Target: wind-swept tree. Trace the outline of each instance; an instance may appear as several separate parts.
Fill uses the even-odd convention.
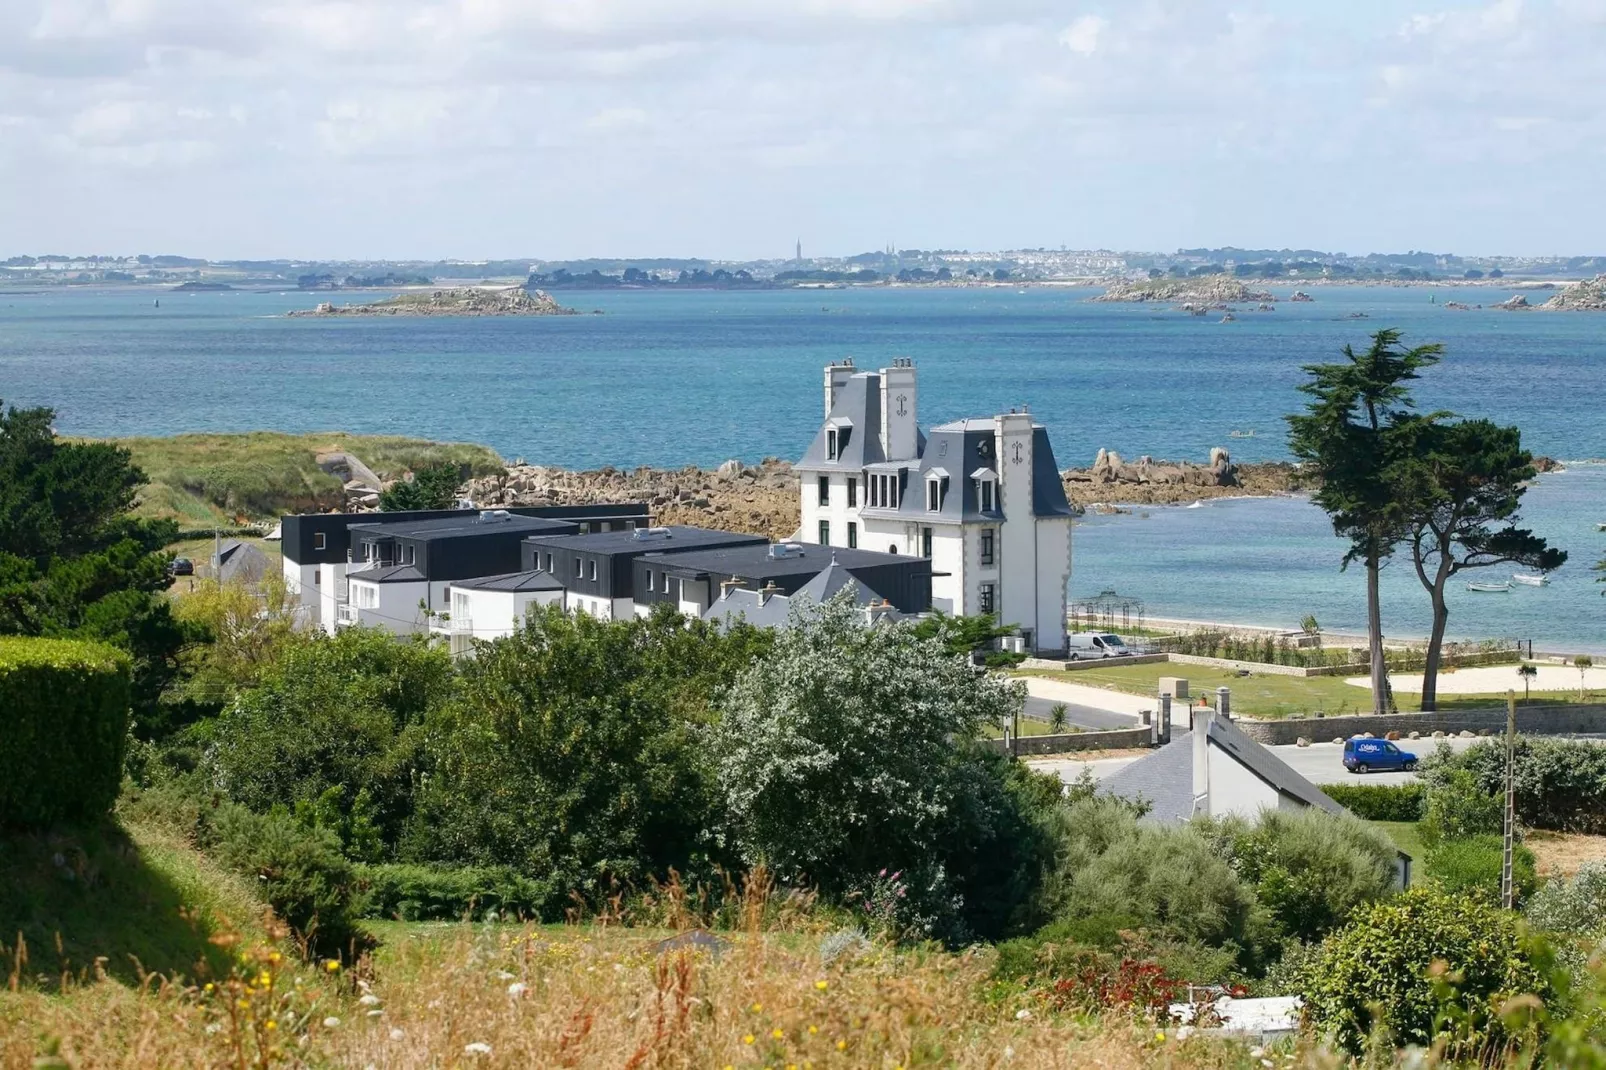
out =
[[[1563,564],[1568,556],[1528,529],[1519,527],[1518,509],[1527,483],[1535,474],[1532,455],[1521,446],[1520,430],[1479,419],[1446,422],[1419,418],[1401,437],[1406,444],[1400,451],[1393,481],[1409,511],[1409,546],[1415,571],[1432,602],[1432,624],[1426,656],[1421,709],[1436,710],[1436,684],[1449,610],[1445,593],[1453,577],[1466,570],[1511,563],[1547,572]]]
[[[1366,570],[1368,627],[1374,712],[1385,712],[1389,701],[1383,649],[1379,588],[1380,568],[1409,531],[1408,517],[1392,478],[1403,427],[1422,418],[1413,413],[1414,402],[1407,384],[1419,377],[1420,370],[1439,361],[1443,346],[1435,344],[1406,349],[1400,345],[1400,331],[1387,329],[1374,333],[1371,346],[1362,354],[1345,345],[1341,363],[1308,365],[1303,369],[1311,378],[1298,388],[1311,398],[1304,413],[1289,415],[1290,448],[1320,485],[1312,499],[1329,514],[1336,534],[1351,541],[1341,567],[1360,560]]]

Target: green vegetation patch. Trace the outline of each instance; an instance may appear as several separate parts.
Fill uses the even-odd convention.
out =
[[[117,444],[131,451],[134,461],[151,480],[142,490],[137,514],[204,524],[274,516],[292,512],[324,511],[344,504],[341,478],[319,468],[318,455],[349,451],[383,479],[392,479],[429,464],[450,461],[474,477],[502,471],[501,457],[485,446],[463,443],[443,443],[398,436],[365,436],[331,432],[296,435],[273,432],[251,432],[235,434],[184,434],[168,437],[116,439]]]
[[[129,723],[131,661],[127,655],[106,645],[86,641],[11,637],[0,638],[0,826],[45,826],[60,822],[84,822],[108,813],[117,796]]]

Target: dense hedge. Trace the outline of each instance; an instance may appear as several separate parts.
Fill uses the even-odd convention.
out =
[[[1595,741],[1539,737],[1518,737],[1515,753],[1515,809],[1519,823],[1531,828],[1595,834],[1606,833],[1606,747]],[[1433,755],[1423,762],[1423,777],[1431,784],[1446,783],[1456,769],[1470,771],[1479,789],[1488,794],[1503,795],[1504,744],[1496,740],[1478,742],[1461,753],[1445,757]]]
[[[360,879],[366,886],[369,916],[406,921],[480,919],[492,911],[504,916],[536,917],[554,895],[549,885],[524,877],[510,867],[486,866],[452,867],[406,864],[377,864],[360,868]]]
[[[1322,786],[1322,792],[1361,818],[1367,820],[1409,822],[1419,820],[1423,815],[1425,787],[1419,782],[1397,785],[1332,784]]]
[[[118,794],[129,722],[131,659],[109,646],[82,641],[0,637],[0,825],[34,826],[91,821],[109,812]]]

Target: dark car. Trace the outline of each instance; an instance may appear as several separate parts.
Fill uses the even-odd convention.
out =
[[[1388,740],[1369,738],[1351,738],[1345,742],[1342,761],[1346,769],[1355,774],[1362,774],[1375,770],[1380,771],[1397,770],[1410,772],[1416,768],[1418,759],[1414,753],[1403,750]]]
[[[189,559],[184,557],[178,557],[173,560],[169,567],[170,574],[177,576],[193,576],[195,571],[193,562]]]

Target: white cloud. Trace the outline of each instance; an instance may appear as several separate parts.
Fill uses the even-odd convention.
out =
[[[1101,16],[1086,15],[1075,20],[1061,32],[1058,39],[1060,43],[1072,51],[1085,56],[1091,55],[1097,50],[1100,35],[1109,22]]]

